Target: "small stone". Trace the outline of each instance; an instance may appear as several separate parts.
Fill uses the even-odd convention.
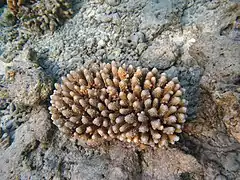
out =
[[[237,87],[237,92],[239,92],[240,94],[240,86],[238,89]]]
[[[110,180],[111,179],[120,180],[125,180],[129,179],[128,176],[129,175],[125,172],[119,167],[114,167],[111,171],[109,175]]]
[[[115,48],[117,49],[113,49],[111,53],[108,55],[108,59],[113,60],[119,58],[119,57],[121,53],[121,49],[119,48]]]
[[[106,0],[106,3],[111,6],[116,6],[120,4],[121,2],[121,0]]]
[[[105,47],[106,43],[104,40],[100,40],[99,42],[98,40],[98,48],[100,48]]]
[[[225,170],[230,171],[236,171],[240,168],[240,164],[238,162],[237,158],[237,154],[234,152],[230,152],[232,153],[228,153],[227,156],[224,156],[221,158],[222,164],[225,169]]]
[[[105,23],[113,21],[112,20],[112,16],[111,15],[107,15],[103,14],[102,16],[98,17],[98,19],[99,21]]]
[[[224,175],[218,174],[215,178],[214,180],[227,180],[227,179]]]
[[[136,43],[141,43],[145,42],[145,37],[144,33],[140,32],[136,32],[130,36],[130,40],[132,41],[132,43],[138,44]]]
[[[52,131],[52,127],[51,122],[49,116],[49,114],[46,108],[41,106],[32,110],[32,114],[30,120],[29,118],[29,122],[34,122],[30,125],[32,125],[32,129],[33,129],[35,134],[35,138],[39,141],[43,143],[47,143],[50,139],[50,135]]]

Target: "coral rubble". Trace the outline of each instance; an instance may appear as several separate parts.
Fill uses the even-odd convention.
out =
[[[25,119],[22,117],[26,116],[27,112],[28,111],[24,112],[19,107],[10,100],[9,95],[7,92],[7,85],[5,79],[0,77],[0,124],[0,150],[2,149],[6,149],[7,147],[11,145],[15,138],[15,132],[17,128],[20,124],[21,119]]]
[[[138,145],[148,145],[154,147],[160,147],[169,143],[173,144],[180,139],[178,134],[182,132],[182,128],[186,118],[186,100],[182,98],[184,90],[181,87],[176,77],[169,81],[165,73],[159,74],[155,67],[150,72],[145,68],[135,68],[131,65],[127,67],[126,65],[118,66],[114,61],[110,64],[95,64],[89,68],[85,68],[75,71],[70,71],[70,74],[62,78],[62,84],[55,83],[56,89],[51,97],[51,102],[52,106],[49,108],[53,122],[64,133],[75,139],[92,142],[105,139],[106,140],[118,139],[122,141],[135,143]]]

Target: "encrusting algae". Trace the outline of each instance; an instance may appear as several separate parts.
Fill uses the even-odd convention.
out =
[[[135,68],[131,65],[118,66],[115,62],[110,63],[95,64],[89,68],[83,68],[76,71],[72,71],[66,76],[62,77],[62,84],[55,83],[56,89],[51,97],[51,105],[49,108],[53,122],[62,132],[74,139],[79,139],[86,142],[91,141],[105,140],[109,141],[115,139],[139,145],[148,145],[154,147],[160,147],[169,143],[173,144],[179,140],[179,135],[182,131],[183,126],[186,119],[187,103],[183,96],[184,90],[179,83],[178,78],[174,78],[169,81],[165,73],[159,74],[155,67],[150,71],[144,68],[139,67]]]

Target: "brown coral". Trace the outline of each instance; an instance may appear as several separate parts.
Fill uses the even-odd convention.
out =
[[[7,0],[7,3],[8,7],[13,14],[16,15],[18,13],[19,7],[23,4],[23,0]]]
[[[23,4],[24,5],[26,2],[26,0],[7,0],[7,3],[8,7],[12,13],[16,16],[18,14],[19,10]],[[34,0],[29,0],[28,4],[29,3],[33,3],[36,1]]]
[[[28,29],[34,32],[38,32],[45,33],[48,29],[52,32],[67,19],[68,19],[72,16],[73,12],[72,12],[70,3],[68,1],[60,0],[39,0],[41,1],[34,0],[30,0],[25,2],[24,0],[8,0],[8,6],[15,16],[19,19],[21,24]]]
[[[66,77],[62,77],[62,84],[55,84],[56,89],[51,97],[51,102],[52,106],[49,108],[53,122],[64,133],[77,139],[93,141],[103,139],[107,140],[116,139],[127,142],[133,142],[139,145],[161,146],[169,143],[174,144],[174,142],[179,140],[178,134],[182,132],[182,128],[186,117],[186,102],[182,97],[183,91],[177,78],[168,81],[165,72],[159,75],[156,67],[150,71],[144,68],[135,68],[131,65],[127,67],[125,65],[118,67],[116,63],[112,62],[111,64],[95,64],[89,68],[83,68],[77,71],[71,71]]]

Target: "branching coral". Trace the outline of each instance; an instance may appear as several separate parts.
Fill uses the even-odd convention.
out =
[[[26,2],[27,4],[26,0],[7,0],[7,3],[8,7],[14,15],[17,15],[19,11],[19,10],[23,4],[24,5]],[[28,2],[30,2],[34,3],[35,1],[36,0],[31,0]]]
[[[165,73],[159,74],[156,68],[149,71],[144,68],[129,66],[118,66],[114,61],[110,64],[95,64],[89,68],[83,68],[77,71],[71,71],[66,77],[62,77],[62,84],[55,83],[56,89],[51,97],[51,102],[52,106],[49,108],[53,122],[64,133],[72,137],[86,141],[97,141],[103,139],[108,140],[117,139],[127,142],[133,142],[139,145],[149,145],[153,147],[160,147],[169,143],[173,144],[180,139],[177,134],[181,133],[186,116],[186,101],[182,98],[184,90],[181,87],[177,78],[168,81],[167,77]]]
[[[20,6],[22,5],[21,2],[22,1],[14,0],[7,0],[8,7],[13,14],[16,15],[18,11]]]
[[[32,0],[28,2],[24,2],[23,0],[9,0],[8,2],[8,6],[13,13],[19,20],[20,18],[20,23],[28,29],[29,29],[35,32],[39,32],[43,33],[48,30],[52,32],[67,19],[71,17],[73,13],[71,9],[71,5],[67,1],[61,0],[42,0],[38,1],[36,0]]]

